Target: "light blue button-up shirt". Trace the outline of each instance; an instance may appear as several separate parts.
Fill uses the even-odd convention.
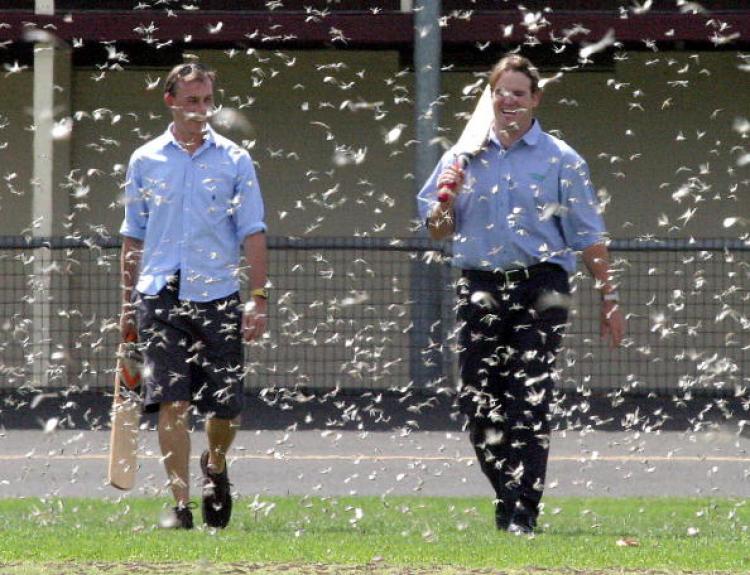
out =
[[[485,148],[474,157],[465,171],[464,187],[455,199],[455,233],[453,239],[453,266],[466,269],[501,270],[528,266],[542,262],[556,263],[572,274],[575,270],[577,252],[604,240],[605,227],[591,182],[587,165],[578,153],[563,141],[543,132],[538,121],[534,120],[532,127],[506,151],[493,132]],[[452,149],[445,154],[418,195],[418,210],[423,223],[437,201],[437,179],[442,171],[455,162],[456,150]]]
[[[165,286],[169,277],[180,270],[179,299],[205,302],[225,297],[239,290],[240,249],[246,236],[265,231],[263,202],[252,160],[247,151],[208,128],[203,144],[192,156],[179,146],[172,133],[171,126],[163,134],[136,150],[130,159],[125,187],[125,217],[120,229],[121,235],[144,241],[140,272],[136,289],[143,294],[155,295]]]

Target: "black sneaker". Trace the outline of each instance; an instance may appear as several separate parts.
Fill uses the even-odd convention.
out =
[[[181,529],[193,529],[194,525],[192,512],[189,507],[175,507],[174,509],[177,522],[176,528]]]
[[[189,530],[194,528],[193,515],[190,507],[195,505],[193,504],[188,504],[188,506],[176,506],[163,514],[159,522],[159,527],[165,529],[184,529]]]
[[[506,504],[500,500],[495,500],[495,524],[497,529],[501,531],[506,531],[508,530],[513,518],[513,512],[514,504]]]
[[[517,535],[532,535],[534,532],[534,527],[527,523],[517,523],[514,521],[512,521],[507,529],[508,532]]]
[[[227,526],[231,517],[232,507],[231,485],[228,479],[228,472],[226,462],[224,471],[216,475],[210,471],[208,465],[209,453],[206,449],[202,454],[200,462],[203,475],[202,508],[203,520],[209,527],[223,528]]]
[[[535,532],[537,525],[536,513],[533,512],[523,505],[519,503],[516,507],[512,520],[508,528],[508,531],[517,535],[530,535]]]

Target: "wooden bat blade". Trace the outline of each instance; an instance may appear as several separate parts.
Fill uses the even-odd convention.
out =
[[[113,403],[112,402],[110,445],[108,472],[109,484],[118,489],[125,490],[131,490],[135,483],[137,467],[137,442],[141,407],[137,394],[130,390],[127,385],[139,371],[137,364],[130,356],[123,352],[122,346],[129,344],[122,344],[118,356]],[[123,377],[130,378],[123,381]]]
[[[487,85],[476,105],[472,115],[463,130],[454,148],[458,155],[466,155],[470,158],[477,154],[487,141],[490,129],[494,120],[494,116],[490,86]]]
[[[490,129],[494,120],[494,113],[492,105],[492,96],[489,83],[483,91],[470,118],[453,148],[454,164],[457,168],[466,168],[476,154],[480,151],[487,141]],[[438,192],[438,201],[446,202],[456,195],[457,191],[451,186],[443,186]]]

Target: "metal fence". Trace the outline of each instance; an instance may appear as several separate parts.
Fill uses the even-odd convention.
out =
[[[448,245],[419,238],[399,239],[349,238],[290,239],[270,237],[269,265],[273,287],[270,305],[270,332],[264,343],[247,348],[247,387],[265,393],[323,391],[337,388],[358,391],[450,389],[455,383],[454,292],[455,271],[448,266]],[[674,394],[684,397],[694,393],[739,394],[750,381],[750,320],[747,315],[750,277],[750,243],[726,240],[698,241],[614,241],[610,248],[621,282],[623,306],[630,319],[625,347],[610,351],[598,335],[598,298],[585,271],[575,275],[572,320],[558,364],[562,391],[587,390],[616,394],[635,391]],[[119,241],[33,238],[0,238],[0,389],[49,386],[76,389],[109,388],[112,378],[114,350],[118,341],[119,285]]]

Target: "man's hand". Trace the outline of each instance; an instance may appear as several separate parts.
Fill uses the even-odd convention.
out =
[[[242,322],[243,339],[248,342],[259,340],[265,332],[267,321],[267,299],[256,297],[253,300],[244,306]]]
[[[135,311],[132,304],[128,303],[123,303],[120,316],[120,330],[123,342],[135,342],[138,340],[138,336],[135,317]]]
[[[439,176],[437,182],[438,191],[449,190],[452,196],[455,196],[460,190],[463,185],[464,179],[464,171],[457,165],[451,165],[444,170]]]
[[[442,240],[450,237],[455,233],[454,210],[453,204],[456,196],[464,182],[464,172],[459,166],[453,165],[445,169],[439,176],[437,182],[437,196],[439,201],[434,204],[428,217],[427,227],[430,237],[435,240]]]
[[[617,301],[601,301],[600,335],[605,340],[609,335],[609,342],[610,348],[615,348],[620,346],[625,332],[625,319]]]

